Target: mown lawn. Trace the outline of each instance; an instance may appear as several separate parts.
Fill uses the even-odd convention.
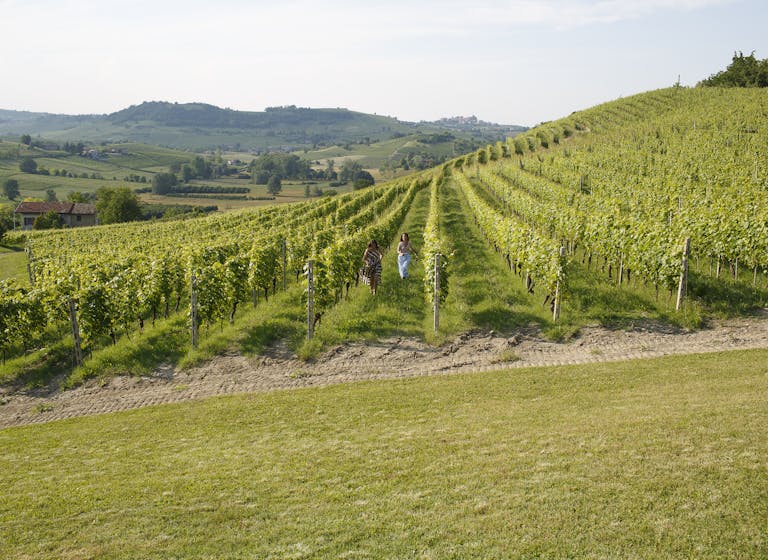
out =
[[[768,407],[768,351],[762,350],[596,365],[544,368],[354,384],[204,400],[0,431],[0,539],[4,558],[765,558],[768,554]]]

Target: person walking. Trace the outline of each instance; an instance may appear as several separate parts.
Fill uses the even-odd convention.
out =
[[[398,255],[398,267],[401,279],[407,279],[409,276],[408,270],[411,260],[411,255],[416,258],[419,258],[409,239],[409,233],[402,233],[397,247]]]
[[[370,286],[371,294],[376,295],[378,287],[381,283],[382,267],[381,261],[382,257],[379,247],[376,240],[371,240],[366,249],[363,256],[363,266],[361,270],[361,275],[364,283]]]

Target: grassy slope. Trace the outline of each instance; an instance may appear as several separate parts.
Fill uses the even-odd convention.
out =
[[[308,151],[304,156],[309,159],[319,161],[323,164],[329,159],[333,159],[338,169],[345,159],[353,159],[359,162],[366,168],[376,170],[389,160],[399,165],[400,160],[410,152],[419,153],[428,153],[436,157],[445,156],[453,157],[453,141],[430,144],[418,142],[420,135],[415,134],[399,138],[387,139],[368,145],[362,144],[352,144],[348,150],[340,146],[333,146],[313,151]]]
[[[188,161],[194,156],[188,153],[157,147],[137,144],[113,146],[128,150],[127,155],[109,155],[106,159],[96,160],[70,155],[63,152],[49,152],[39,149],[23,149],[22,154],[34,157],[39,166],[51,170],[60,169],[78,175],[84,173],[101,175],[104,179],[95,179],[76,177],[63,177],[52,175],[28,174],[20,172],[18,162],[12,159],[0,159],[0,183],[11,178],[18,180],[21,197],[32,197],[45,198],[45,193],[48,188],[53,188],[60,200],[66,200],[67,195],[72,191],[93,192],[104,186],[136,188],[148,185],[124,181],[125,177],[132,174],[142,175],[151,181],[152,173],[158,171],[166,171],[171,163]],[[11,148],[16,149],[18,144],[7,142],[0,142],[0,154],[10,152]],[[5,198],[0,194],[0,202],[6,202]]]
[[[756,558],[768,555],[765,521],[768,511],[768,416],[763,400],[768,388],[767,351],[754,351],[641,361],[365,383],[208,400],[0,431],[0,492],[0,534],[5,558],[170,558],[340,558],[585,558]]]
[[[24,285],[28,285],[29,279],[26,267],[27,261],[23,248],[16,246],[8,246],[0,245],[0,279],[13,279]]]
[[[75,120],[53,116],[47,119],[24,119],[0,126],[0,130],[4,136],[16,137],[23,132],[57,141],[86,139],[93,142],[136,142],[175,147],[182,149],[198,150],[214,149],[219,146],[240,144],[247,149],[262,149],[287,145],[312,144],[314,135],[320,135],[330,142],[355,141],[367,137],[373,140],[389,137],[393,132],[410,133],[414,127],[391,118],[349,111],[344,113],[345,118],[329,121],[322,119],[326,124],[318,124],[317,115],[324,113],[336,113],[334,109],[314,109],[314,115],[301,119],[253,119],[243,114],[245,124],[243,128],[220,125],[204,125],[210,115],[192,113],[181,119],[186,125],[167,125],[162,110],[157,115],[160,120],[145,120],[150,116],[141,112],[120,122],[108,117],[100,117]],[[421,130],[434,130],[434,127],[422,126]]]

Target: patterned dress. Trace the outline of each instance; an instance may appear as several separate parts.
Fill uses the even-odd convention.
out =
[[[381,255],[377,252],[373,250],[366,250],[364,257],[364,261],[365,263],[362,269],[361,274],[364,284],[369,285],[371,284],[371,279],[375,277],[376,285],[380,285],[381,281],[382,272]]]

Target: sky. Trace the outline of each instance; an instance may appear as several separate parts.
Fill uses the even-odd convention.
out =
[[[270,106],[339,107],[412,121],[474,115],[485,121],[530,126],[611,100],[679,83],[689,86],[727,67],[736,51],[768,59],[768,0],[375,0],[271,0],[102,0],[95,2],[60,0],[0,0],[0,69],[0,109],[71,114],[108,114],[145,101],[202,102],[238,110],[261,111]]]

